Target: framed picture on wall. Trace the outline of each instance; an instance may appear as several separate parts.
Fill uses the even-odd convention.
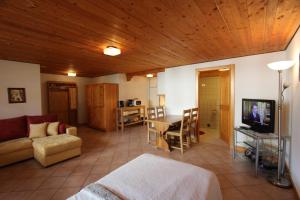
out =
[[[9,103],[25,103],[26,101],[26,97],[25,88],[8,88],[8,99]]]

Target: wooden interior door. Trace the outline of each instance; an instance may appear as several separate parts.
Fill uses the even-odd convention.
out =
[[[77,104],[78,106],[77,99],[77,88],[73,87],[69,88],[68,87],[69,97],[69,124],[72,125],[77,125]]]
[[[69,123],[69,94],[68,90],[51,90],[49,93],[49,113],[52,114],[56,114],[58,118],[58,120],[63,122],[65,123]]]
[[[220,73],[220,135],[221,139],[230,144],[231,138],[231,131],[230,133],[231,126],[230,122],[231,114],[230,115],[231,110],[230,106],[231,88],[231,80],[230,71],[223,71],[221,72]]]
[[[86,100],[87,110],[87,114],[88,122],[89,126],[92,126],[92,117],[93,113],[92,112],[93,108],[92,101],[92,89],[93,89],[92,85],[87,85],[86,88]]]

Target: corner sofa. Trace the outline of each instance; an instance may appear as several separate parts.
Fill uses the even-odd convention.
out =
[[[64,127],[64,124],[60,124],[58,128],[58,134],[56,135],[42,137],[36,138],[29,138],[29,131],[30,124],[37,124],[41,122],[53,122],[57,121],[57,117],[54,115],[45,115],[43,116],[25,116],[14,118],[8,119],[4,119],[0,120],[0,167],[31,158],[35,157],[34,158],[38,161],[45,167],[69,158],[77,156],[81,154],[81,146],[82,142],[80,138],[76,136],[77,134],[77,127]]]

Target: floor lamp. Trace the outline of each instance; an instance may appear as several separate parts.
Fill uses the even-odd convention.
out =
[[[150,98],[151,92],[151,78],[155,77],[154,76],[153,74],[147,74],[146,76],[148,79],[148,107],[150,107],[151,102]]]
[[[270,177],[269,181],[274,185],[279,186],[277,187],[287,188],[291,186],[291,182],[289,178],[282,176],[283,175],[282,171],[284,164],[284,160],[282,163],[282,157],[285,152],[283,152],[282,144],[281,125],[281,121],[282,115],[281,117],[282,112],[283,94],[284,90],[289,86],[282,84],[282,71],[288,69],[294,65],[293,61],[279,61],[277,62],[269,63],[268,66],[270,69],[278,71],[279,78],[278,105],[277,103],[278,108],[277,112],[278,118],[278,150],[277,148],[278,154],[278,162],[277,175],[272,177]]]

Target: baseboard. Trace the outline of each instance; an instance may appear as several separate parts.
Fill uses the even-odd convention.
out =
[[[288,172],[288,174],[291,180],[291,182],[296,192],[298,199],[300,199],[300,191],[298,191],[295,187],[293,179],[291,175],[290,169],[287,164],[287,162],[285,162],[285,168]]]

